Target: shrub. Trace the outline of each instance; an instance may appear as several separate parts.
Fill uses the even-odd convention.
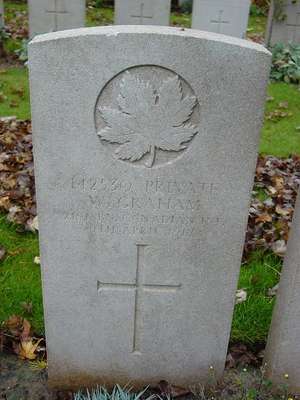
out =
[[[193,4],[192,0],[185,0],[181,5],[180,7],[181,11],[181,12],[186,13],[192,13]]]
[[[273,52],[271,74],[271,79],[278,81],[283,81],[289,83],[300,83],[300,45],[294,45],[290,44],[288,45],[280,44],[276,44],[273,48]]]

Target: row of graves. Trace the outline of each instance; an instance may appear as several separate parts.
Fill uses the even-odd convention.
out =
[[[193,0],[192,28],[211,32],[220,33],[240,38],[246,38],[250,5],[251,0]],[[83,27],[85,23],[85,0],[28,0],[30,25],[30,38],[37,34]],[[115,0],[115,25],[152,25],[169,26],[171,0]],[[271,45],[279,42],[286,43],[290,42],[295,43],[300,43],[300,2],[292,0],[286,0],[282,5],[282,13],[284,17],[279,20],[274,17],[275,11],[275,0],[271,4],[266,39],[266,44]],[[0,26],[3,25],[3,0],[0,0]]]

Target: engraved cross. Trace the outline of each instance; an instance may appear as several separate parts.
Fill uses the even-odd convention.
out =
[[[299,11],[296,15],[296,22],[294,23],[287,23],[286,25],[293,28],[292,40],[295,41],[296,41],[297,37],[297,32],[300,28],[300,13]]]
[[[142,2],[140,5],[140,12],[139,14],[141,15],[131,15],[132,18],[139,18],[139,23],[142,24],[144,23],[143,19],[151,19],[153,18],[153,14],[149,15],[144,14],[144,8],[145,4]]]
[[[153,284],[144,282],[143,264],[145,249],[148,245],[142,244],[137,244],[137,257],[135,281],[134,283],[105,283],[97,280],[97,285],[98,293],[105,291],[116,290],[114,291],[123,290],[130,290],[134,291],[134,326],[132,344],[132,353],[141,354],[142,314],[143,295],[145,292],[170,293],[176,293],[181,288],[181,284],[176,285],[162,284]]]
[[[209,21],[214,24],[218,24],[217,29],[217,33],[221,33],[222,29],[222,25],[225,24],[229,24],[229,21],[223,20],[223,16],[224,10],[220,10],[219,12],[219,16],[218,19],[213,20]]]
[[[65,8],[64,4],[64,0],[52,0],[52,5],[53,3],[54,7],[50,9],[46,9],[46,13],[54,16],[54,22],[55,30],[57,30],[59,29],[59,25],[58,21],[59,15],[64,14],[68,14],[68,13]]]

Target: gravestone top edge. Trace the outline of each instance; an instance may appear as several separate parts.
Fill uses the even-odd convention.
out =
[[[134,34],[171,35],[181,37],[201,39],[214,42],[215,41],[240,47],[271,55],[270,51],[263,46],[254,42],[234,37],[221,34],[193,29],[187,29],[161,26],[143,25],[118,25],[114,26],[97,27],[73,29],[48,33],[35,36],[29,43],[30,47],[40,43],[54,41],[64,39],[91,36],[116,36],[124,34]]]

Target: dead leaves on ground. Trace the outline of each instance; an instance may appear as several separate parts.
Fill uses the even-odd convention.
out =
[[[298,186],[300,182],[300,156],[284,159],[269,156],[258,158],[254,189],[251,204],[244,253],[245,258],[252,251],[256,249],[270,250],[281,257],[285,254],[289,230],[291,223]],[[30,121],[20,121],[15,118],[1,118],[0,123],[0,211],[8,212],[7,219],[26,228],[26,230],[34,231],[38,230],[38,223],[36,215],[36,206],[32,148],[32,138]]]
[[[35,191],[32,148],[32,142],[31,125],[30,121],[19,121],[14,118],[0,118],[0,210],[4,211],[8,213],[8,220],[17,224],[24,226],[26,230],[35,231],[37,227],[36,214]]]
[[[21,359],[34,361],[40,353],[45,354],[45,349],[40,344],[45,339],[41,338],[36,338],[32,336],[31,326],[28,320],[19,316],[13,315],[6,321],[3,324],[0,328],[0,351],[3,351],[5,349],[11,350],[18,355]]]
[[[266,157],[259,157],[256,170],[255,183],[249,215],[245,246],[245,256],[255,249],[270,250],[281,257],[285,255],[289,229],[291,224],[298,186],[300,182],[300,157],[296,156],[286,159],[279,159],[275,157],[270,156]]]

